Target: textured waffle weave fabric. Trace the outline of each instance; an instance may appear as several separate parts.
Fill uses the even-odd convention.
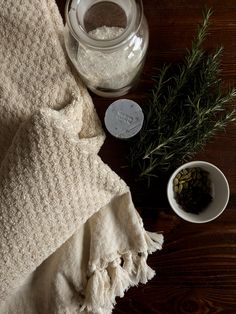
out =
[[[0,314],[69,313],[111,313],[116,296],[123,296],[126,289],[141,282],[145,283],[155,274],[146,263],[147,255],[162,247],[162,235],[145,232],[141,219],[133,206],[129,189],[125,183],[103,162],[97,154],[104,140],[104,134],[89,95],[78,79],[74,77],[65,57],[62,41],[63,25],[57,8],[53,0],[0,0],[1,7],[0,14],[0,158]]]

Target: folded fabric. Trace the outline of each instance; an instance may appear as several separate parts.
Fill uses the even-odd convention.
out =
[[[63,25],[59,13],[53,0],[1,1],[0,22],[0,62],[1,66],[0,87],[0,150],[1,154],[0,179],[0,313],[43,313],[111,313],[116,296],[123,296],[125,290],[139,282],[146,283],[155,273],[146,265],[147,255],[162,247],[162,235],[145,232],[141,219],[134,207],[128,186],[98,157],[98,152],[104,140],[104,135],[90,97],[78,79],[74,78],[63,49],[62,38]]]

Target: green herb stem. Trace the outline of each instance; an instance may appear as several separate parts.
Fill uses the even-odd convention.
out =
[[[236,88],[231,88],[225,93],[221,92],[220,64],[223,48],[219,48],[212,54],[207,54],[201,47],[206,36],[212,10],[204,11],[202,24],[199,26],[195,39],[193,40],[191,49],[187,50],[187,54],[182,63],[177,66],[169,65],[164,65],[154,80],[154,84],[149,101],[144,107],[145,119],[144,125],[142,130],[132,143],[130,151],[130,158],[132,166],[137,168],[141,177],[157,177],[162,171],[167,171],[177,166],[181,163],[193,157],[196,152],[203,148],[207,141],[218,131],[224,129],[227,124],[236,121],[236,112],[234,108],[231,112],[227,108],[227,104],[233,100],[236,96]]]

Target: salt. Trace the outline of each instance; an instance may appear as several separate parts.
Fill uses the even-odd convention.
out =
[[[93,37],[94,39],[105,40],[110,40],[118,37],[123,33],[124,29],[125,28],[113,27],[102,26],[102,27],[97,28],[89,32],[89,36]]]
[[[116,49],[112,48],[112,50],[106,49],[95,50],[95,49],[86,47],[81,44],[79,45],[77,53],[77,60],[80,72],[91,86],[107,89],[119,89],[127,86],[134,80],[142,65],[143,55],[143,50],[141,46],[142,40],[138,35],[134,35],[132,39],[132,43],[129,42],[129,45],[122,45],[117,47]],[[98,40],[111,40],[117,38],[124,32],[125,28],[102,26],[89,32],[89,36]]]

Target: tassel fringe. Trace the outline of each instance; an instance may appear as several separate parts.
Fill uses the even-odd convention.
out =
[[[147,232],[146,230],[145,239],[147,243],[148,249],[148,253],[151,254],[157,250],[161,250],[162,249],[163,241],[164,243],[164,238],[162,234],[158,234],[153,232]]]
[[[131,287],[139,284],[140,283],[145,283],[154,277],[155,273],[147,264],[147,255],[162,248],[163,240],[163,235],[149,232],[145,232],[145,238],[147,246],[147,252],[128,252],[118,256],[115,260],[107,263],[107,267],[102,269],[95,269],[88,280],[85,295],[85,299],[80,311],[85,311],[97,314],[111,313],[116,302],[115,297],[124,297],[124,292]]]

